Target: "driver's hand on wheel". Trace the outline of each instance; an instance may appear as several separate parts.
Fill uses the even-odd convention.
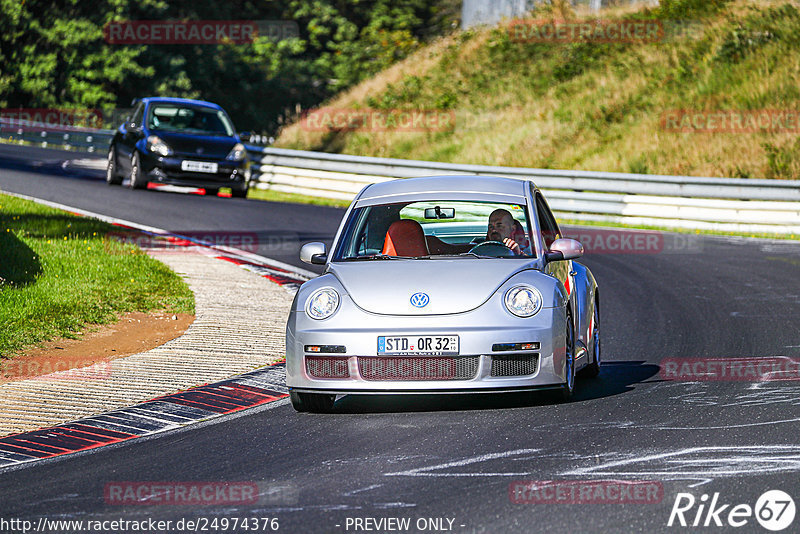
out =
[[[513,240],[509,238],[506,238],[501,242],[515,253],[517,254],[521,254],[521,250],[519,244],[517,243]]]

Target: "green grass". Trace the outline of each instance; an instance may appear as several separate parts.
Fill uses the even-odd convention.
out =
[[[75,338],[89,326],[113,323],[125,312],[158,310],[174,313],[194,313],[194,297],[184,281],[163,264],[148,256],[136,247],[111,239],[108,232],[119,232],[118,228],[94,219],[77,216],[15,197],[0,194],[0,357],[9,359],[26,347],[57,337]]]
[[[305,204],[346,208],[350,205],[351,201],[325,198],[306,195],[251,188],[248,193],[248,198],[265,201],[293,203],[298,204]]]

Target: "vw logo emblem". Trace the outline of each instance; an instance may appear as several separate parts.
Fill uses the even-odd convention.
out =
[[[412,295],[410,301],[413,306],[419,308],[423,308],[428,304],[430,299],[428,295],[420,292],[421,293],[416,293]]]
[[[204,151],[202,147],[198,147],[196,150],[196,153],[199,154],[203,154]]]

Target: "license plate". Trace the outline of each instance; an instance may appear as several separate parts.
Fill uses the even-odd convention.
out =
[[[423,335],[413,335],[409,336],[378,336],[378,355],[459,355],[459,336],[455,335],[441,335],[437,336]]]
[[[181,169],[185,171],[193,172],[212,173],[216,173],[218,169],[218,164],[209,162],[192,161],[184,160],[181,164]]]

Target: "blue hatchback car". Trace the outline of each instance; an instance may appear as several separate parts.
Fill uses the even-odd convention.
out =
[[[250,163],[243,141],[248,141],[248,134],[237,134],[229,117],[219,105],[204,101],[176,98],[150,97],[136,101],[132,114],[116,131],[109,148],[106,178],[108,185],[120,185],[125,177],[129,177],[129,187],[133,189],[145,188],[149,182],[164,184],[204,188],[208,194],[217,194],[220,188],[230,188],[234,197],[246,197],[250,180]]]

